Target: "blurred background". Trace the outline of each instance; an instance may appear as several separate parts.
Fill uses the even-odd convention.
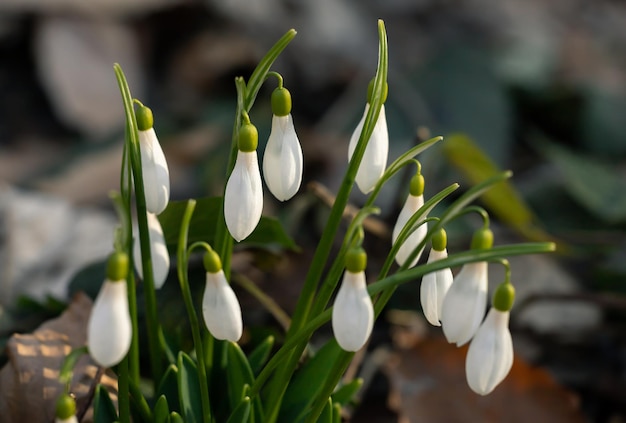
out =
[[[153,109],[156,129],[170,166],[173,200],[221,194],[235,108],[234,76],[248,77],[263,54],[291,27],[299,33],[274,66],[293,95],[293,116],[305,155],[305,183],[297,198],[283,205],[266,196],[265,214],[277,216],[303,251],[241,252],[241,269],[288,311],[293,308],[308,261],[322,228],[326,208],[319,194],[321,187],[335,193],[347,164],[347,142],[364,109],[367,84],[376,70],[377,50],[376,18],[385,19],[389,42],[389,95],[386,105],[391,144],[390,161],[420,140],[443,134],[445,141],[421,156],[427,196],[456,181],[465,189],[497,169],[514,170],[512,182],[482,203],[492,215],[497,244],[534,240],[557,240],[558,254],[511,259],[518,299],[511,323],[518,362],[504,385],[485,399],[471,394],[463,379],[464,352],[444,343],[439,330],[428,330],[421,319],[418,282],[402,287],[376,330],[369,353],[360,362],[366,379],[365,402],[353,415],[354,422],[510,421],[513,408],[521,421],[559,421],[626,422],[626,4],[616,0],[525,0],[390,0],[385,2],[348,0],[134,0],[1,0],[0,5],[0,330],[3,345],[10,333],[28,331],[61,311],[77,286],[70,284],[86,265],[100,262],[110,251],[115,218],[107,193],[118,188],[123,130],[123,107],[111,65],[121,63],[134,96]],[[406,194],[411,171],[391,182],[379,198],[381,230],[368,236],[372,275],[385,257],[389,233]],[[276,81],[268,80],[250,116],[259,129],[261,150],[269,134],[271,119],[269,97]],[[473,216],[448,228],[451,252],[464,250],[480,220]],[[254,299],[244,299],[249,326],[263,326],[272,321]],[[492,284],[502,281],[502,271],[493,265]],[[362,205],[365,197],[354,192],[353,204]],[[306,183],[320,183],[311,191]],[[97,278],[90,288],[97,293]]]

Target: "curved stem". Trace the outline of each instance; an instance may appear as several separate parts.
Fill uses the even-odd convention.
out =
[[[182,219],[178,243],[177,260],[178,258],[177,269],[178,277],[185,305],[190,323],[194,345],[196,352],[197,365],[203,415],[203,423],[211,423],[211,414],[206,366],[203,344],[199,323],[193,301],[193,297],[189,285],[187,269],[188,265],[187,245],[188,241],[188,233],[192,215],[196,204],[196,200],[189,200]]]

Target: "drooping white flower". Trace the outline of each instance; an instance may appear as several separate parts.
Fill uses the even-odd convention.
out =
[[[239,150],[237,156],[234,168],[228,180],[225,191],[224,200],[224,214],[227,227],[230,233],[236,241],[241,241],[250,235],[259,223],[262,214],[263,204],[263,198],[261,178],[258,163],[256,150],[248,152]]]
[[[410,193],[407,198],[393,229],[392,236],[392,242],[395,243],[401,231],[408,221],[424,204],[423,194],[415,196]],[[400,247],[395,258],[397,263],[401,266],[406,262],[413,251],[425,237],[428,231],[427,224],[424,223],[418,227],[405,241]],[[409,266],[412,267],[416,265],[423,251],[423,247]],[[426,216],[421,217],[426,219]]]
[[[365,273],[361,271],[354,273],[346,269],[341,285],[334,302],[332,316],[332,326],[334,335],[340,347],[347,351],[357,351],[364,346],[370,335],[373,327],[374,317],[374,312],[372,302],[367,290]]]
[[[481,395],[488,395],[504,379],[511,369],[513,362],[513,348],[511,335],[508,326],[510,311],[498,311],[495,307],[490,309],[489,313],[471,341],[466,358],[466,376],[468,384],[473,391]]]
[[[442,307],[441,321],[444,334],[450,343],[455,343],[460,346],[468,342],[475,334],[484,316],[486,310],[488,285],[487,274],[487,262],[478,262],[466,264],[456,276],[444,299]]]
[[[168,166],[163,152],[153,127],[143,130],[138,130],[141,156],[144,191],[147,210],[152,213],[159,214],[167,207],[169,201],[170,189],[170,183]]]
[[[423,311],[425,316],[430,323],[435,326],[441,326],[440,322],[442,313],[443,302],[448,290],[452,284],[453,278],[452,272],[448,267],[441,270],[426,274],[423,276],[420,288],[420,298]],[[447,250],[444,246],[443,251],[439,251],[433,247],[430,251],[427,263],[431,263],[448,257]]]
[[[147,219],[149,231],[150,247],[154,280],[154,285],[156,289],[160,289],[166,280],[169,272],[170,262],[170,256],[166,245],[162,228],[157,216],[155,214],[148,212]],[[141,257],[141,246],[138,233],[134,239],[134,244],[133,253],[135,268],[140,278],[143,278],[143,269]]]
[[[386,167],[389,145],[389,139],[384,104],[383,104],[376,122],[371,136],[368,142],[356,176],[356,181],[358,188],[365,194],[371,192],[384,172]],[[349,146],[348,159],[351,159],[355,150],[364,125],[365,118],[371,105],[367,103],[362,117],[354,131],[350,139]]]
[[[263,161],[263,172],[267,186],[272,194],[280,201],[286,201],[295,195],[299,188],[302,180],[303,162],[302,152],[298,138],[296,134],[292,119],[291,114],[284,116],[273,116],[271,133],[265,151]]]
[[[112,280],[107,278],[104,282],[93,306],[87,328],[87,342],[90,354],[96,363],[103,367],[110,367],[119,363],[127,353],[131,344],[132,332],[128,303],[126,280]]]
[[[202,307],[204,320],[208,329],[215,338],[221,340],[227,340],[235,342],[239,340],[242,334],[243,326],[241,309],[237,297],[227,281],[222,269],[214,273],[210,272],[206,272],[206,285],[203,297]]]

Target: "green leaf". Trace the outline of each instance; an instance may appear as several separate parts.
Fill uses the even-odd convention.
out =
[[[332,423],[333,417],[333,403],[331,398],[328,398],[328,400],[322,412],[317,421],[317,423]]]
[[[338,358],[342,351],[335,340],[331,339],[308,361],[299,369],[295,373],[285,393],[280,412],[280,421],[291,422],[298,422],[305,416],[328,376],[328,370],[330,363],[333,363]]]
[[[154,407],[153,413],[154,423],[168,423],[169,421],[170,413],[168,404],[167,399],[163,394],[158,399]]]
[[[172,411],[180,412],[178,404],[180,405],[178,385],[178,368],[174,365],[170,365],[166,370],[157,388],[157,397],[163,396],[168,399],[168,405]]]
[[[240,423],[248,421],[250,414],[251,404],[249,396],[245,396],[238,405],[228,419],[227,423]]]
[[[231,405],[231,409],[235,409],[243,398],[248,394],[249,388],[254,382],[254,376],[247,359],[245,355],[237,343],[233,342],[227,342],[228,352],[228,370],[227,374],[229,390],[229,397]],[[252,409],[253,413],[250,417],[252,421],[263,422],[263,413],[262,404],[258,395],[253,401],[253,405]]]
[[[341,423],[342,418],[341,417],[341,404],[335,402],[333,405],[333,418],[332,423]]]
[[[216,218],[219,214],[222,203],[221,197],[206,197],[197,199],[195,211],[192,217],[189,229],[189,243],[204,241],[214,246],[217,224]],[[270,217],[262,217],[257,227],[253,232],[242,244],[256,246],[264,246],[277,245],[284,248],[297,251],[298,247],[290,236],[286,233],[278,220]],[[172,201],[159,217],[163,230],[166,242],[170,251],[175,251],[178,242],[181,222],[187,205],[187,201]]]
[[[580,155],[552,143],[543,141],[535,146],[560,169],[564,176],[565,187],[569,193],[573,197],[590,212],[609,223],[619,223],[626,220],[626,191],[624,187],[624,177],[616,168],[593,158]]]
[[[172,412],[170,415],[170,423],[185,423],[185,421],[181,416],[181,415],[176,412]]]
[[[274,336],[270,335],[263,341],[252,351],[248,357],[248,362],[254,374],[258,374],[261,370],[263,366],[267,361],[269,357],[273,347],[274,343]]]
[[[541,241],[549,241],[553,239],[536,223],[536,218],[519,193],[509,181],[505,180],[493,186],[481,196],[482,201],[494,215],[524,236],[530,240]],[[449,162],[461,171],[471,184],[475,185],[502,172],[497,165],[480,149],[470,137],[464,134],[452,134],[446,138],[443,144],[443,152]]]
[[[361,387],[363,383],[363,379],[357,378],[336,389],[332,396],[333,402],[341,405],[345,405],[349,403]]]
[[[106,389],[103,385],[99,384],[96,389],[93,401],[94,414],[93,419],[93,423],[109,423],[118,419],[117,413]]]
[[[179,398],[182,414],[186,423],[199,423],[203,421],[202,416],[202,406],[199,381],[197,367],[194,361],[188,355],[181,351],[178,356],[178,380]]]

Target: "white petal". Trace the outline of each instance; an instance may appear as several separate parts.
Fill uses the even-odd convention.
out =
[[[208,329],[215,338],[221,340],[227,340],[235,342],[239,340],[242,334],[243,323],[240,305],[234,292],[228,283],[222,270],[216,273],[207,272],[206,277],[206,286],[203,298],[202,307],[205,323]]]
[[[458,347],[468,342],[475,334],[484,316],[487,300],[487,291],[488,287],[487,276],[487,262],[482,262],[466,264],[455,278],[443,301],[441,320],[444,334],[450,343],[456,342]]]
[[[88,324],[87,335],[87,342],[90,354],[94,360],[102,367],[110,367],[119,363],[127,353],[131,343],[132,329],[128,306],[127,289],[126,281],[114,281],[106,280],[103,285],[94,303]]]
[[[334,335],[340,347],[347,351],[357,351],[363,347],[370,335],[373,327],[374,313],[372,302],[367,290],[364,272],[354,273],[346,271],[340,288],[335,299],[332,314],[332,326]]]
[[[258,164],[256,151],[250,152],[245,152],[239,151],[237,157],[235,165],[226,186],[224,201],[224,212],[226,224],[229,231],[235,240],[240,241],[249,236],[257,226],[261,217],[263,206],[263,197],[260,173]]]
[[[294,196],[299,189],[302,179],[303,159],[301,147],[293,124],[291,113],[286,116],[279,117],[274,115],[272,121],[272,127],[270,135],[265,151],[263,161],[263,170],[265,181],[270,191],[278,200],[283,201],[287,200]]]
[[[356,182],[360,190],[365,194],[373,190],[376,184],[384,172],[386,167],[389,145],[389,139],[384,105],[383,105],[369,141],[368,142],[356,176]],[[349,151],[348,158],[351,159],[361,134],[365,118],[369,109],[369,103],[367,103],[362,117],[351,137],[349,145]]]
[[[395,224],[392,234],[392,242],[395,243],[401,231],[407,222],[424,203],[423,195],[415,196],[409,194]],[[396,256],[396,261],[400,266],[404,264],[418,244],[425,238],[428,229],[426,224],[422,224],[410,235],[400,247]],[[412,267],[416,265],[423,251],[423,247],[416,257],[411,263],[409,267]],[[424,215],[421,219],[427,218]]]
[[[78,423],[76,416],[72,416],[66,419],[55,418],[55,423]]]
[[[155,288],[160,290],[168,276],[170,264],[170,256],[165,241],[163,231],[157,216],[155,214],[148,212],[147,217],[148,224],[154,282]],[[141,250],[139,236],[137,233],[134,239],[133,255],[135,268],[140,278],[143,279],[143,268],[141,258]]]
[[[478,330],[471,343],[466,358],[466,376],[468,384],[473,391],[481,395],[485,395],[489,393],[504,379],[511,369],[513,361],[513,352],[512,339],[508,326],[509,312],[501,312],[492,307],[485,320]]]
[[[430,323],[435,326],[440,326],[440,324],[443,302],[446,294],[453,281],[452,271],[447,268],[424,275],[420,289],[420,298],[423,311],[425,316]],[[447,250],[439,251],[431,249],[429,254],[428,263],[447,258]]]
[[[147,210],[152,213],[159,214],[166,208],[169,201],[170,183],[168,166],[164,155],[153,127],[144,131],[139,131],[139,137],[145,198]]]

